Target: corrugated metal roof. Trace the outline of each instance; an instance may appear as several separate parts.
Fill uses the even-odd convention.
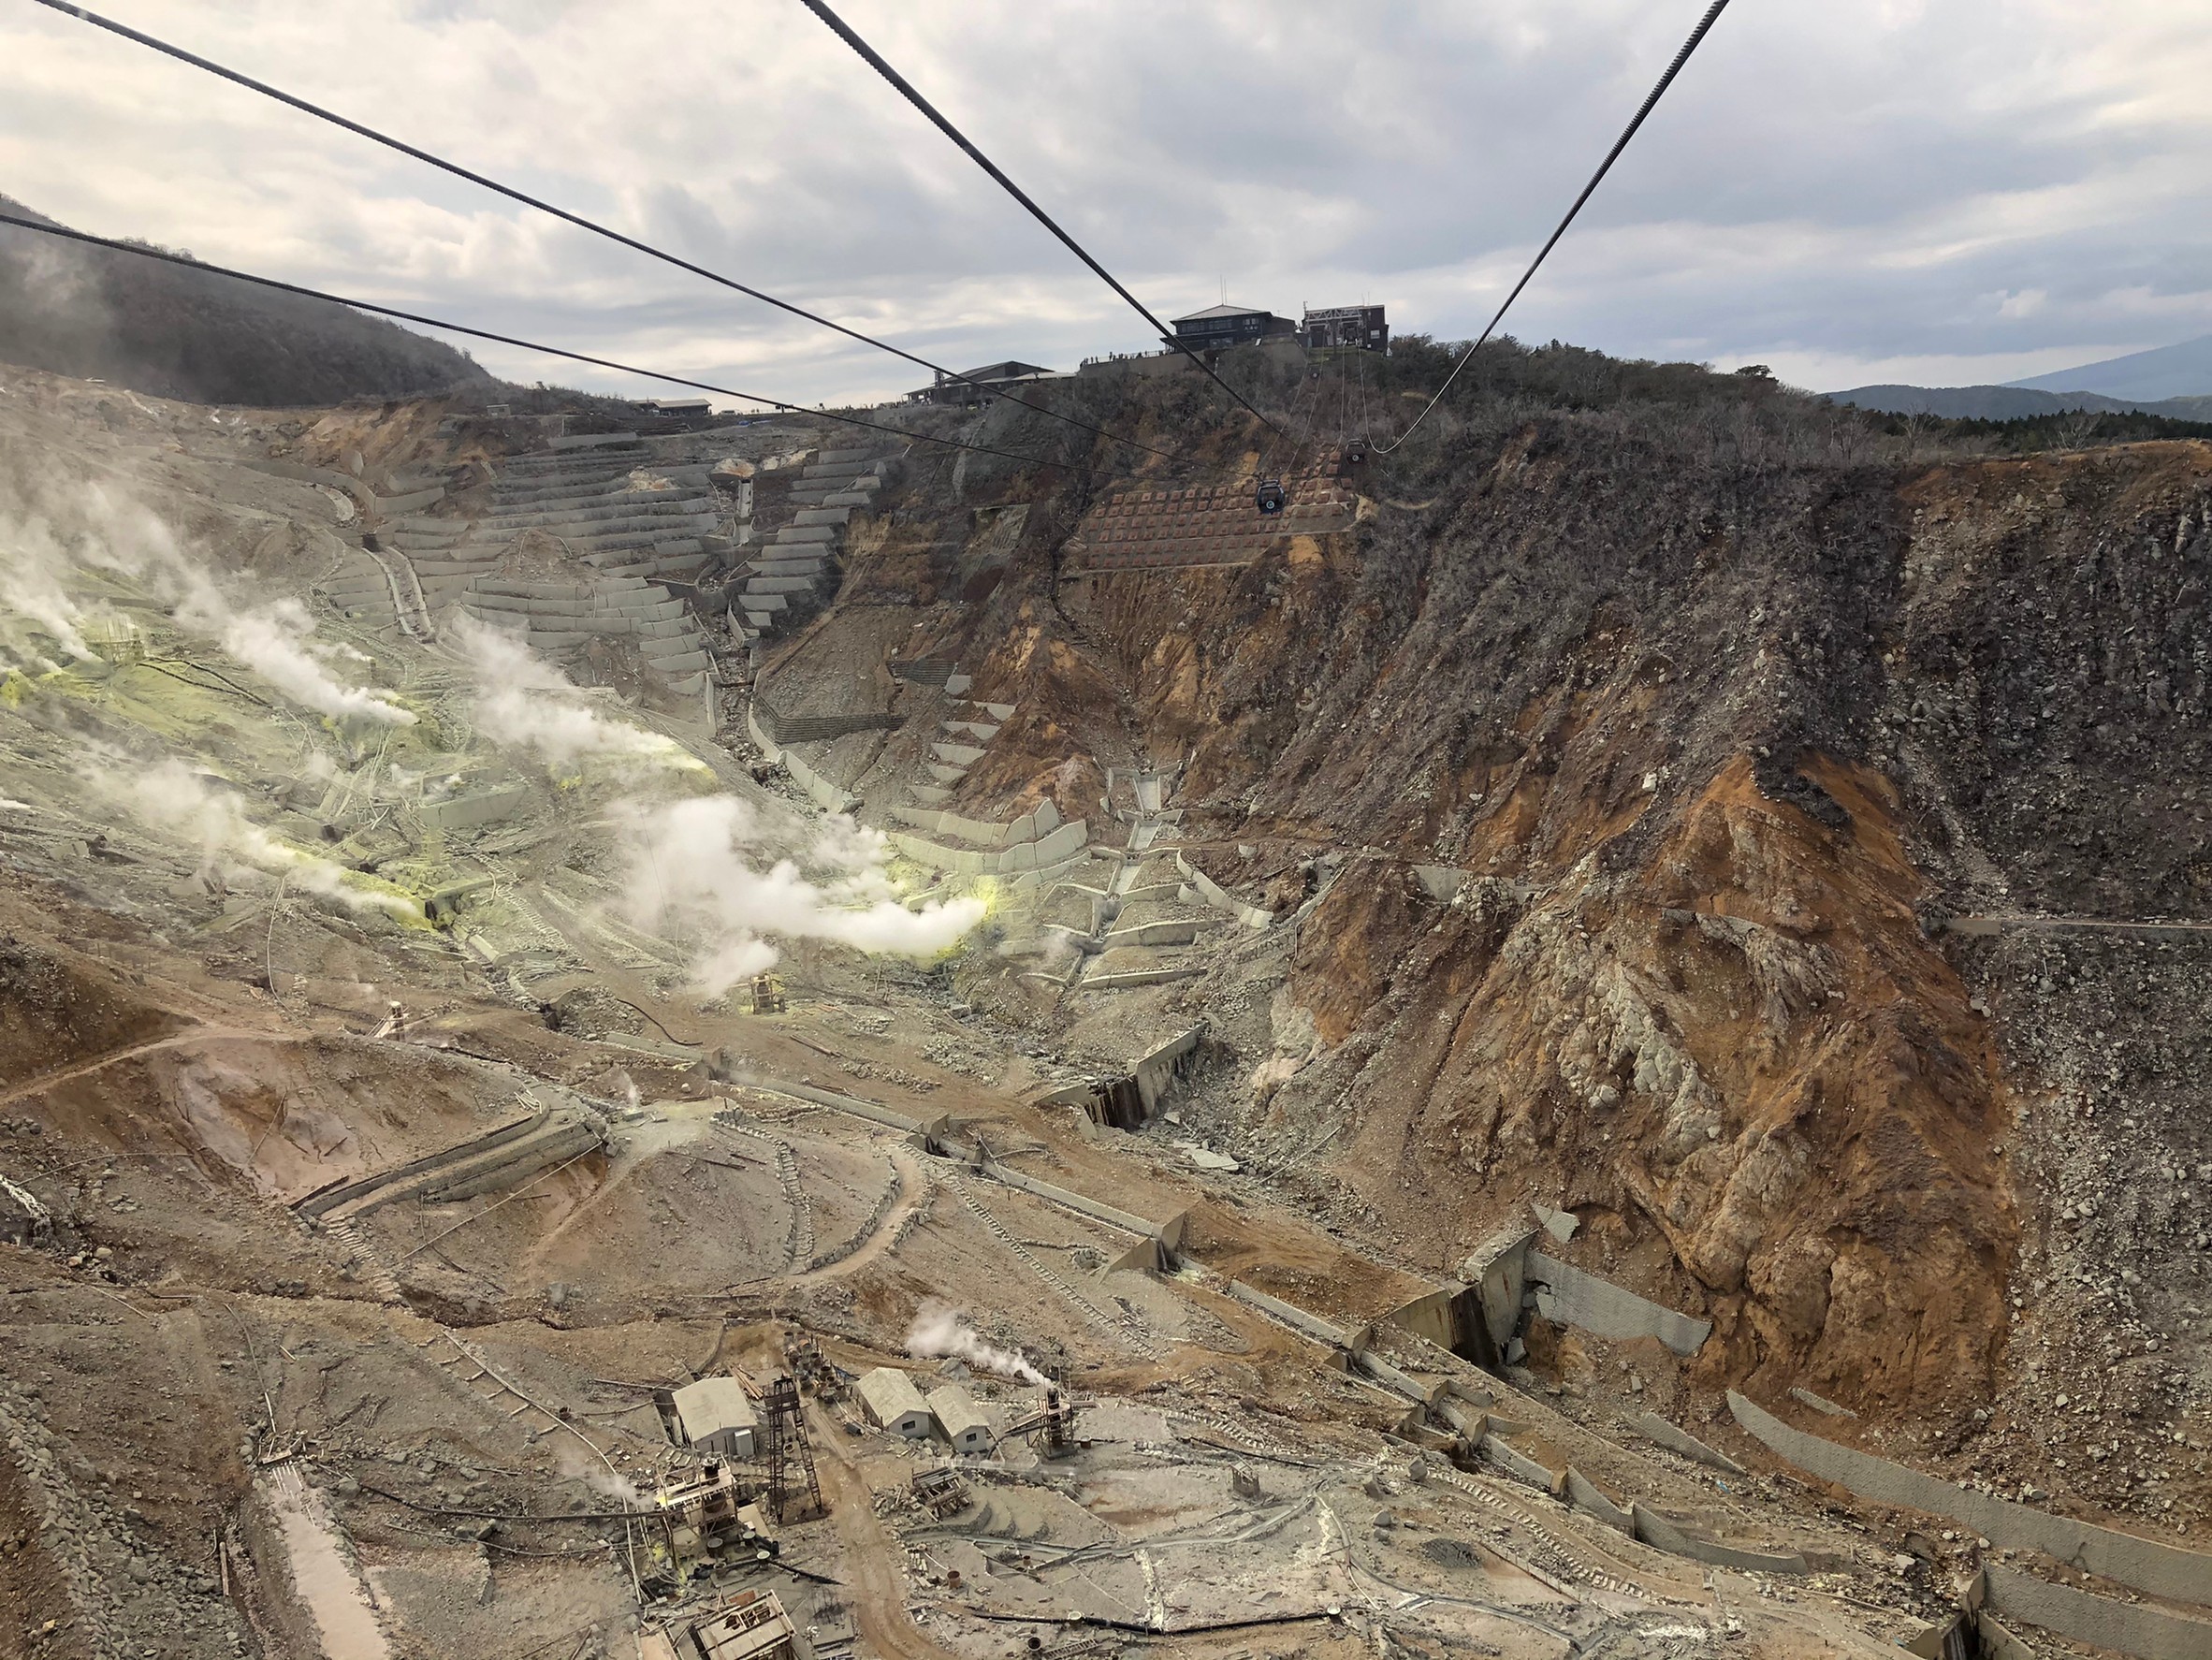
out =
[[[736,1429],[750,1430],[758,1426],[757,1410],[740,1382],[732,1376],[714,1376],[697,1380],[674,1391],[674,1405],[687,1439],[695,1443],[710,1435]]]
[[[855,1386],[879,1423],[892,1423],[910,1413],[927,1414],[929,1409],[920,1391],[907,1372],[886,1367],[866,1373]]]
[[[993,1433],[991,1422],[971,1396],[958,1385],[947,1384],[926,1396],[926,1404],[946,1437],[956,1441],[965,1434],[981,1430],[986,1436]]]

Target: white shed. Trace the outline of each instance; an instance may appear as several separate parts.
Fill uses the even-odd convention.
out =
[[[973,1398],[960,1386],[948,1384],[928,1394],[926,1404],[943,1435],[956,1452],[981,1452],[990,1450],[996,1436],[993,1426]]]
[[[758,1420],[755,1405],[738,1379],[727,1376],[712,1376],[694,1381],[674,1392],[674,1405],[687,1445],[701,1451],[727,1457],[747,1458],[754,1453]]]
[[[863,1375],[856,1387],[868,1418],[880,1427],[910,1438],[926,1438],[931,1433],[932,1417],[928,1405],[912,1379],[906,1372],[885,1366]]]

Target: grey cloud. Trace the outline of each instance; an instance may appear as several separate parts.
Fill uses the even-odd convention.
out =
[[[2212,327],[2205,264],[2212,115],[2185,93],[2212,75],[2212,50],[2179,0],[2140,0],[2121,17],[2051,0],[1874,1],[1859,7],[1733,7],[1506,327],[1637,355],[1846,361],[1987,356],[1991,380],[2031,371],[2061,346],[2147,346]],[[1421,0],[895,5],[847,0],[851,19],[1165,315],[1230,295],[1280,309],[1366,296],[1390,303],[1397,326],[1457,337],[1477,328],[1681,40],[1697,6],[1567,0],[1542,7]],[[178,0],[112,0],[128,20],[957,367],[1010,355],[1055,363],[1149,343],[1140,323],[796,4],[755,0],[709,21],[667,0],[606,7],[456,0],[310,11],[259,0],[216,12]],[[597,352],[809,401],[901,390],[919,373],[72,23],[12,15],[0,21],[0,160],[23,198],[66,220]],[[604,380],[485,348],[484,360],[520,378]]]

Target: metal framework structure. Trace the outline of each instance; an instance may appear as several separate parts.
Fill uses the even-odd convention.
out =
[[[763,1402],[762,1441],[768,1503],[779,1522],[808,1520],[826,1513],[818,1475],[805,1422],[803,1405],[796,1380],[786,1374],[771,1380]]]

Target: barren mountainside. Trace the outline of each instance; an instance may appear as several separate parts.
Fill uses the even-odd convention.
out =
[[[0,1654],[611,1660],[632,1654],[1211,1657],[1979,1655],[2014,1624],[2061,1653],[2190,1653],[2212,1607],[2208,787],[2212,448],[2187,433],[2075,448],[1844,410],[1751,375],[1492,344],[1411,442],[1354,458],[1424,403],[1449,355],[1414,337],[1375,359],[1241,347],[1221,367],[1282,429],[1273,434],[1171,357],[1110,362],[1026,388],[1145,450],[1004,403],[684,422],[541,386],[494,415],[478,395],[219,413],[23,368],[0,384]]]
[[[977,665],[979,692],[1025,711],[961,787],[978,810],[1009,811],[1046,792],[1078,813],[1107,765],[1183,759],[1187,856],[1250,900],[1291,904],[1320,884],[1276,1019],[1228,1029],[1245,1071],[1286,1046],[1302,1065],[1283,1084],[1223,1096],[1224,1129],[1295,1184],[1343,1192],[1412,1260],[1441,1272],[1533,1196],[1580,1216],[1589,1260],[1713,1318],[1710,1377],[1803,1383],[1865,1408],[1962,1406],[2079,1332],[2059,1302],[2019,1332],[2006,1298],[2061,1257],[2129,1307],[2122,1265],[2169,1299],[2154,1325],[2203,1294],[2193,1171],[2212,1156],[2187,1071],[2205,1049],[2201,1014],[2171,1024],[2123,992],[2191,983],[2205,958],[2186,932],[1945,934],[1951,915],[2132,922],[2205,916],[2207,508],[2212,446],[2171,443],[2001,460],[1964,456],[1904,465],[1803,400],[1724,377],[1620,369],[1593,394],[1587,355],[1566,354],[1545,388],[1546,354],[1511,354],[1446,433],[1373,469],[1360,526],[1236,569],[1068,577],[1057,556],[1084,502],[1033,475],[994,490],[966,457],[940,531],[1041,491],[1003,577],[982,606],[940,604],[942,653]],[[2116,1140],[2106,1204],[2077,1238],[2058,1194],[2117,1115],[2146,1129]],[[846,607],[892,576],[948,597],[974,578],[884,554],[848,576]],[[1424,890],[1415,866],[1450,866],[1452,897]]]

